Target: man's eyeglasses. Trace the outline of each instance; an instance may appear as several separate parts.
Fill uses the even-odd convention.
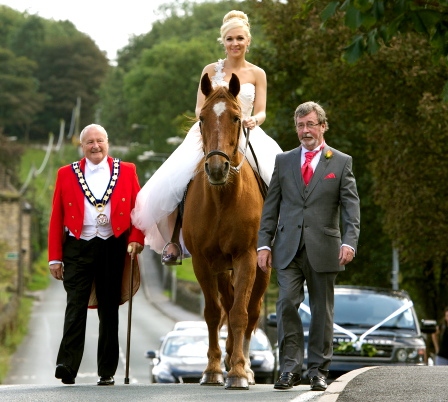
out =
[[[297,124],[296,126],[298,130],[303,130],[305,127],[306,125],[306,128],[311,129],[315,128],[315,127],[320,125],[320,123],[316,123],[308,122],[306,124],[302,123]]]

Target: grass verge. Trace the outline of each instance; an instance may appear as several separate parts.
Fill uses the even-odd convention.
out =
[[[0,384],[2,384],[9,370],[10,359],[12,355],[16,350],[17,347],[22,341],[27,332],[29,320],[32,308],[33,300],[27,297],[22,297],[19,304],[17,320],[13,328],[6,330],[2,341],[0,345]]]

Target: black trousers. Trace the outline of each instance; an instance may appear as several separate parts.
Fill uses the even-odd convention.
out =
[[[84,351],[88,303],[93,282],[94,282],[98,301],[99,334],[97,354],[98,376],[113,376],[117,370],[119,355],[118,328],[118,312],[120,301],[121,287],[123,270],[126,253],[126,236],[122,235],[118,239],[113,236],[106,240],[96,237],[88,241],[78,240],[71,236],[67,236],[63,251],[64,273],[63,283],[67,294],[67,301],[63,333],[56,364],[64,364],[70,367],[75,377],[79,369]]]

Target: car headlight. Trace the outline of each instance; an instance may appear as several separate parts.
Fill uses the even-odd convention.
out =
[[[401,348],[396,351],[396,359],[400,362],[405,363],[403,362],[412,363],[420,363],[424,361],[425,352],[425,348]]]
[[[408,358],[408,354],[406,350],[404,349],[398,349],[396,353],[397,360],[400,362],[406,362],[407,358]]]

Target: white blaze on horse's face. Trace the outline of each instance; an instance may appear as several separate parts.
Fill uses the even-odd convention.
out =
[[[226,105],[225,102],[219,102],[215,104],[214,103],[213,110],[217,117],[217,127],[219,127],[219,117],[224,113],[226,109]],[[220,135],[219,133],[218,137],[218,139]]]
[[[226,107],[225,102],[217,102],[213,107],[213,109],[218,118],[219,118],[222,113],[226,110]]]
[[[221,115],[226,109],[226,107],[225,102],[217,102],[213,107],[213,109],[217,117],[219,118]]]

